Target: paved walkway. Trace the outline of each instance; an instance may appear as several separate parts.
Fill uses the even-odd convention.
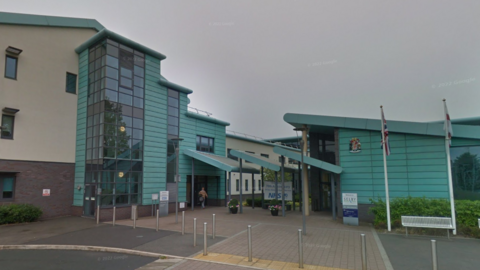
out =
[[[252,225],[252,243],[253,257],[263,260],[298,264],[298,229],[302,228],[302,217],[300,212],[287,212],[287,217],[273,217],[268,210],[244,208],[244,213],[234,215],[226,212],[226,208],[220,207],[213,207],[205,209],[200,209],[185,212],[186,232],[193,232],[193,219],[197,217],[197,233],[203,232],[203,222],[207,222],[207,232],[211,234],[212,213],[216,215],[216,235],[229,238],[219,243],[209,247],[209,252],[227,255],[247,257],[247,225]],[[360,234],[365,234],[367,241],[367,254],[369,270],[381,270],[386,269],[378,244],[374,237],[374,232],[370,225],[365,224],[361,226],[348,226],[332,219],[329,213],[313,213],[307,217],[307,235],[303,237],[304,247],[304,264],[344,269],[361,269],[361,257]],[[166,230],[181,231],[181,213],[179,213],[179,223],[175,224],[175,214],[160,218],[160,228]],[[137,220],[137,227],[156,228],[156,218],[148,217]],[[130,226],[134,223],[129,220],[123,220],[116,223]]]

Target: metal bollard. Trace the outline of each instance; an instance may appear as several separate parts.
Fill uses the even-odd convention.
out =
[[[115,226],[116,214],[116,207],[113,207],[113,218],[112,225]]]
[[[137,208],[136,206],[132,206],[133,208],[133,229],[136,229],[136,220],[137,212]]]
[[[247,232],[248,230],[248,261],[251,262],[252,262],[252,242],[251,229],[251,225],[248,225]]]
[[[299,268],[303,268],[303,248],[302,229],[298,229],[298,243],[299,261]]]
[[[215,239],[215,214],[213,214],[212,219],[212,238]]]
[[[194,242],[193,246],[195,247],[196,246],[197,234],[197,225],[196,218],[194,218],[193,230]]]
[[[159,210],[156,210],[156,230],[158,233],[159,229]]]
[[[182,235],[186,234],[185,233],[185,211],[182,211]]]
[[[207,249],[207,224],[205,221],[204,226],[204,242],[203,255],[206,256],[208,254]]]
[[[361,234],[361,252],[362,258],[361,256],[362,262],[362,270],[367,270],[367,264],[366,247],[366,241],[365,234]]]
[[[437,270],[438,268],[437,252],[436,249],[436,240],[431,240],[432,254],[432,268],[433,270]]]
[[[99,223],[100,211],[100,207],[98,204],[97,209],[97,213],[96,214],[97,216],[96,219],[97,217],[96,222],[97,226]]]

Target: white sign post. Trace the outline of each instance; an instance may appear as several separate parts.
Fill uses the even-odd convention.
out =
[[[168,216],[168,212],[169,196],[169,191],[160,191],[159,194],[159,215],[163,217],[164,216]]]
[[[275,195],[275,182],[268,181],[264,181],[264,199],[269,200],[275,199],[280,200],[282,199],[281,188],[281,183],[278,183],[278,187],[279,193]],[[285,182],[285,201],[292,201],[292,182]]]
[[[343,220],[344,224],[358,226],[358,203],[357,194],[355,193],[342,193],[343,216]]]

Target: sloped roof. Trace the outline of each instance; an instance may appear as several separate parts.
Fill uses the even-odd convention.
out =
[[[75,18],[65,17],[52,16],[40,15],[26,14],[16,13],[0,12],[0,24],[18,25],[37,26],[61,27],[80,28],[93,29],[99,32],[100,31],[105,28],[104,26],[94,19]]]
[[[296,127],[301,127],[304,125],[310,126],[310,130],[316,132],[333,133],[333,128],[346,128],[379,131],[381,130],[381,121],[378,119],[354,118],[350,117],[341,117],[317,115],[298,114],[288,113],[284,115],[284,121]],[[445,136],[445,132],[443,129],[444,123],[427,123],[387,120],[388,128],[389,132],[423,135],[438,136]],[[453,137],[475,139],[480,139],[480,126],[475,126],[452,124],[453,133]]]

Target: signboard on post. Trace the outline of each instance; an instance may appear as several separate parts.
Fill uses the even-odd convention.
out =
[[[160,191],[160,201],[167,201],[168,203],[169,197],[169,191]]]
[[[168,216],[168,212],[169,196],[169,191],[160,191],[159,194],[159,215],[163,217],[164,216]]]
[[[42,195],[45,196],[50,196],[50,189],[43,189]]]
[[[155,193],[153,193],[152,196],[152,201],[157,201],[159,196],[159,194]]]
[[[344,224],[358,226],[358,203],[357,194],[355,193],[342,193],[343,216],[343,220]]]
[[[275,199],[280,200],[282,200],[282,186],[281,182],[278,182],[278,187],[277,185],[278,192],[279,193],[275,194],[275,182],[268,181],[264,181],[264,199],[269,200]],[[292,182],[285,182],[285,200],[288,201],[292,201]]]

